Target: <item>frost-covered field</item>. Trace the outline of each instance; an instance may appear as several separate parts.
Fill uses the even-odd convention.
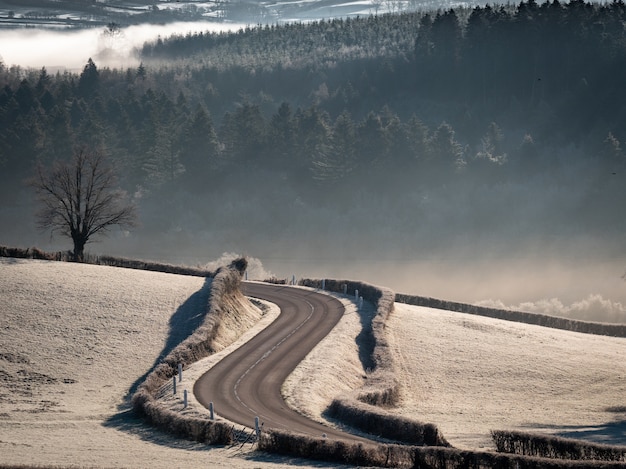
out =
[[[464,448],[490,447],[489,431],[511,429],[546,432],[607,443],[625,445],[626,415],[626,339],[589,335],[396,303],[396,310],[390,321],[395,354],[400,365],[404,399],[400,412],[436,424],[453,446]]]
[[[198,323],[197,313],[207,301],[208,286],[199,278],[98,266],[23,260],[0,259],[0,451],[3,463],[89,467],[150,467],[161,468],[202,466],[239,468],[314,467],[335,467],[328,464],[298,461],[251,452],[249,448],[214,448],[175,439],[135,421],[126,407],[128,392],[158,359]],[[404,398],[399,412],[437,424],[452,444],[463,447],[488,446],[489,429],[538,428],[547,431],[589,430],[595,434],[612,436],[626,416],[623,400],[626,389],[626,340],[584,335],[397,304],[389,328],[403,383]],[[354,340],[360,326],[354,309],[348,310],[347,316],[289,381],[284,389],[293,405],[306,407],[305,412],[315,414],[333,394],[333,384],[342,381],[356,387],[362,378]]]
[[[159,356],[181,340],[197,323],[197,313],[207,300],[208,286],[199,278],[99,266],[0,258],[0,455],[0,464],[21,464],[87,467],[145,467],[158,468],[187,467],[272,468],[289,466],[289,459],[269,457],[235,449],[215,448],[176,439],[143,425],[129,414],[127,403],[128,392],[153,365]]]

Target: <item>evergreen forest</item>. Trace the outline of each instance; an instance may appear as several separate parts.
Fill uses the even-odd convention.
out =
[[[623,147],[626,136],[626,8],[622,0],[599,4],[581,0],[536,2],[529,0],[519,4],[404,13],[249,27],[234,33],[197,33],[156,39],[137,51],[138,65],[124,69],[101,67],[90,58],[80,73],[27,69],[0,63],[0,194],[8,237],[21,238],[21,221],[31,216],[29,195],[23,183],[36,165],[69,158],[75,145],[86,144],[102,149],[118,169],[121,185],[139,205],[141,227],[126,240],[139,256],[158,257],[146,245],[191,250],[213,245],[218,250],[249,250],[256,255],[276,255],[283,250],[336,253],[372,252],[383,246],[399,257],[450,247],[476,247],[480,252],[539,244],[550,248],[573,239],[590,239],[607,250],[623,248],[626,163]]]

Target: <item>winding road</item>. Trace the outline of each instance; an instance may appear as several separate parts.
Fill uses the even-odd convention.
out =
[[[250,427],[254,427],[254,420],[257,415],[265,429],[271,428],[291,431],[318,437],[324,435],[331,439],[365,441],[363,438],[328,427],[311,420],[289,408],[283,399],[281,393],[282,384],[303,358],[333,329],[344,313],[344,307],[338,300],[328,295],[282,285],[262,284],[244,282],[242,290],[245,295],[276,303],[282,312],[270,325],[245,344],[224,358],[196,381],[193,391],[198,401],[207,408],[212,401],[216,413],[225,419]]]

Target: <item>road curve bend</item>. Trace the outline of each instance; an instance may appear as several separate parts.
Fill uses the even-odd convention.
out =
[[[245,295],[265,300],[277,304],[282,312],[270,325],[242,346],[224,358],[197,380],[193,390],[196,399],[207,408],[212,401],[216,413],[225,419],[250,427],[254,427],[254,420],[257,415],[265,430],[270,428],[290,431],[317,437],[324,435],[332,439],[366,441],[362,438],[332,428],[311,420],[289,408],[281,396],[281,388],[286,378],[315,346],[332,330],[344,313],[344,306],[334,297],[308,290],[279,285],[244,282],[241,289]]]

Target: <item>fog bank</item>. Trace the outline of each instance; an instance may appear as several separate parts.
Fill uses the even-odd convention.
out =
[[[0,58],[8,66],[16,65],[27,68],[37,68],[46,67],[49,72],[59,70],[80,71],[91,57],[99,67],[106,66],[114,68],[124,68],[137,66],[139,62],[135,54],[135,49],[140,47],[147,41],[156,40],[159,36],[166,37],[175,34],[184,34],[203,31],[217,32],[226,31],[235,31],[246,25],[235,23],[207,22],[180,22],[164,24],[146,24],[129,26],[113,33],[106,28],[96,28],[66,31],[34,29],[0,29]]]

